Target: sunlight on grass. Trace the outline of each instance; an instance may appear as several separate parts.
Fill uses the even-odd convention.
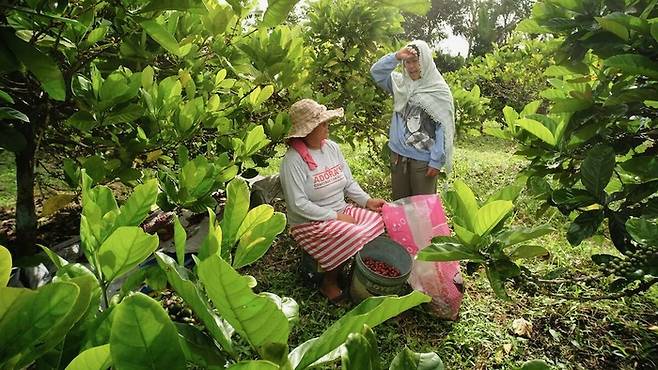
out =
[[[13,207],[15,202],[16,190],[15,176],[16,176],[13,154],[8,151],[0,150],[0,207]]]

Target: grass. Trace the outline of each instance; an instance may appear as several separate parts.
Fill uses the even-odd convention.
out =
[[[496,299],[484,274],[480,271],[472,276],[465,276],[466,290],[458,322],[439,321],[417,307],[375,328],[383,365],[387,365],[405,345],[417,352],[438,352],[448,369],[513,369],[529,359],[543,359],[557,369],[655,369],[657,362],[658,286],[641,296],[612,301],[565,300],[554,295],[559,294],[579,295],[591,288],[586,285],[559,285],[548,290],[548,294],[533,294],[510,285],[508,289],[513,300],[507,302]],[[291,348],[319,335],[348,310],[329,304],[314,288],[305,286],[297,271],[301,255],[288,236],[280,238],[264,258],[243,272],[253,275],[260,284],[256,289],[294,298],[300,305],[300,323],[295,327],[291,336]],[[551,257],[529,261],[524,264],[534,272],[544,275],[569,273],[573,276],[588,276],[597,271],[589,256],[594,253],[614,253],[614,249],[603,237],[595,237],[574,248],[565,239],[567,218],[553,211],[537,214],[539,202],[528,195],[521,194],[511,224],[528,226],[549,223],[559,230],[537,241],[551,251]],[[454,171],[442,185],[447,188],[456,178],[465,181],[482,200],[500,188],[516,182],[516,175],[527,162],[513,154],[515,149],[510,144],[493,138],[481,137],[460,140],[456,153]],[[390,185],[383,161],[364,147],[352,148],[344,146],[343,150],[355,176],[364,189],[374,196],[388,198]],[[520,317],[532,323],[532,332],[527,338],[512,333],[512,322]],[[270,170],[275,173],[278,159],[274,158]]]
[[[15,202],[16,190],[16,182],[15,178],[16,174],[13,154],[5,150],[0,149],[0,208],[13,206]]]

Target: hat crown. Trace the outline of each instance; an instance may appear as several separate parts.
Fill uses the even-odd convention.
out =
[[[328,110],[326,106],[318,103],[312,99],[307,98],[296,102],[290,107],[289,114],[291,122],[291,129],[288,137],[303,137],[308,134],[320,124],[334,118],[343,116],[343,109],[341,108],[334,110]]]

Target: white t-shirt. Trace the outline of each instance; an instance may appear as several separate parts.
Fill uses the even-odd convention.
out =
[[[350,169],[343,156],[338,145],[334,141],[326,140],[321,149],[307,149],[317,165],[316,169],[311,171],[300,155],[293,148],[289,148],[281,164],[280,173],[280,178],[287,206],[288,221],[291,226],[312,221],[323,221],[336,219],[336,215],[346,207],[345,196],[347,196],[363,208],[370,196],[364,192],[352,176]]]

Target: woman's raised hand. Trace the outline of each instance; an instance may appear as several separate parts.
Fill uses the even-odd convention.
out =
[[[406,59],[411,57],[412,56],[417,56],[417,52],[413,48],[406,46],[398,50],[395,55],[398,60],[406,60]]]

